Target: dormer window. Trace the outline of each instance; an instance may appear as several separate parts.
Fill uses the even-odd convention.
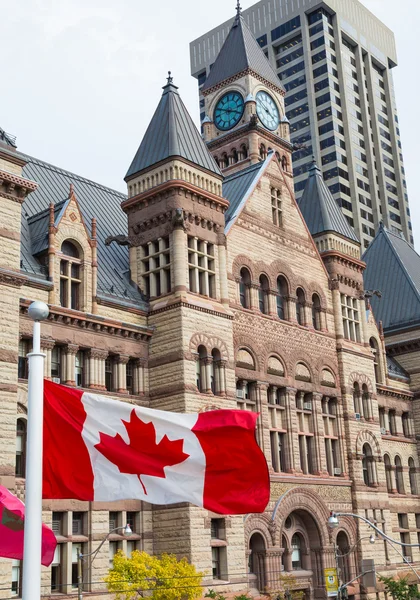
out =
[[[77,247],[71,242],[67,240],[62,245],[61,249],[62,257],[60,263],[60,305],[75,310],[80,310],[81,269],[81,264],[80,253]]]

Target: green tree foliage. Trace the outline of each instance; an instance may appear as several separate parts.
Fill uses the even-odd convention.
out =
[[[194,600],[201,597],[202,593],[201,583],[204,574],[200,572],[184,558],[178,561],[174,555],[163,554],[159,557],[150,555],[144,552],[134,551],[130,558],[120,551],[115,555],[113,567],[105,579],[109,591],[116,594],[117,600],[132,600],[138,596],[146,596],[152,600]]]
[[[379,577],[380,581],[384,584],[386,593],[390,596],[395,600],[413,600],[420,599],[420,593],[418,590],[418,586],[409,583],[408,577],[399,577],[395,578],[385,577]]]

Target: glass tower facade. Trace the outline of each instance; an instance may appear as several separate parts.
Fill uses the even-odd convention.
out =
[[[293,168],[296,198],[300,198],[306,183],[313,155],[322,169],[324,179],[360,239],[363,251],[368,246],[381,222],[393,232],[402,235],[413,245],[413,240],[397,112],[392,77],[392,68],[396,66],[394,35],[357,0],[326,0],[321,4],[314,0],[281,0],[274,2],[263,0],[244,12],[244,17],[266,55],[276,70],[286,90],[286,114],[290,122],[291,141],[294,145]],[[191,43],[191,70],[201,87],[225,39],[231,23],[225,23]],[[201,112],[204,103],[200,97]]]

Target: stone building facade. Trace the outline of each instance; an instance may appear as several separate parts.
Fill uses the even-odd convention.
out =
[[[43,569],[43,595],[75,594],[77,550],[90,553],[110,534],[94,562],[84,562],[85,593],[100,592],[115,551],[141,549],[151,553],[172,552],[186,557],[207,574],[205,584],[215,589],[260,592],[278,588],[285,576],[291,576],[307,598],[326,598],[324,572],[338,563],[343,584],[361,573],[363,559],[374,558],[377,570],[389,574],[408,567],[394,549],[379,539],[372,546],[368,527],[349,517],[341,518],[338,530],[327,529],[330,511],[358,513],[395,538],[415,544],[420,539],[419,462],[416,435],[419,425],[417,360],[396,361],[404,351],[404,333],[399,333],[400,351],[387,352],[387,334],[375,319],[364,284],[365,261],[360,257],[360,244],[325,185],[315,163],[299,205],[294,201],[288,121],[284,117],[284,91],[239,13],[230,35],[231,50],[228,57],[221,52],[205,92],[206,113],[230,120],[235,109],[241,116],[224,132],[208,117],[202,140],[170,76],[158,107],[126,177],[129,195],[123,195],[18,152],[12,139],[1,132],[0,155],[2,337],[0,341],[0,482],[24,499],[27,389],[27,354],[31,348],[31,323],[26,313],[30,302],[39,299],[50,304],[50,317],[42,326],[46,378],[111,396],[115,401],[179,412],[196,412],[220,407],[260,412],[256,435],[270,469],[271,499],[264,514],[226,517],[187,505],[151,506],[143,498],[114,504],[44,500],[44,521],[52,526],[59,542],[53,566]],[[20,596],[20,562],[0,560],[0,597]],[[358,579],[348,590],[352,598],[385,598],[381,589],[365,589]],[[128,540],[112,530],[128,522],[135,533]],[[420,563],[420,548],[404,550],[409,562]]]

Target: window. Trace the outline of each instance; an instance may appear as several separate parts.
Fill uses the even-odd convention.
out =
[[[389,410],[389,418],[390,434],[395,436],[396,434],[397,436],[396,414],[396,411],[394,410]]]
[[[273,223],[277,226],[282,226],[282,208],[281,189],[271,188],[271,195],[272,213]]]
[[[240,304],[245,308],[251,308],[251,279],[249,271],[245,268],[242,268],[240,272],[239,292],[240,300]]]
[[[272,42],[279,38],[284,36],[301,26],[300,16],[298,16],[281,25],[271,31],[271,36]]]
[[[82,512],[73,512],[72,519],[72,535],[83,535],[84,531],[83,530],[83,523],[84,513]]]
[[[20,340],[18,350],[18,378],[23,379],[28,379],[28,368],[27,355],[29,352],[29,340]]]
[[[207,351],[204,346],[200,345],[198,348],[198,354],[196,362],[196,383],[198,391],[202,392],[206,392],[206,367]]]
[[[286,397],[286,390],[283,388],[278,388],[274,386],[270,386],[267,391],[268,408],[269,420],[271,453],[272,465],[275,472],[286,472],[286,417],[285,413]]]
[[[314,473],[313,456],[313,444],[314,440],[313,436],[299,435],[299,441],[300,463],[301,469],[304,474],[310,474]]]
[[[107,391],[114,391],[114,384],[115,386],[114,377],[114,363],[111,357],[108,357],[105,361],[105,386]]]
[[[301,536],[298,534],[294,534],[291,541],[292,559],[292,570],[298,570],[302,569],[302,562],[301,558],[302,542]]]
[[[410,414],[407,412],[403,412],[402,417],[402,422],[403,432],[404,436],[408,438],[409,437],[411,436],[411,431]]]
[[[12,576],[11,595],[17,597],[21,597],[22,589],[22,564],[20,560],[15,560],[15,558],[12,562]]]
[[[61,593],[63,584],[62,577],[62,545],[58,544],[56,547],[51,568],[51,593]]]
[[[247,410],[255,412],[256,408],[256,386],[255,382],[250,382],[243,380],[238,380],[236,387],[236,394],[237,408],[240,410]]]
[[[372,487],[375,481],[374,472],[374,461],[370,445],[366,443],[363,447],[362,453],[362,462],[363,480],[366,485]]]
[[[402,464],[401,460],[399,456],[397,456],[396,455],[394,465],[395,463],[396,477],[396,483],[397,491],[400,495],[405,493],[404,486],[403,471]]]
[[[62,349],[58,346],[54,346],[52,350],[51,357],[51,374],[52,380],[58,383],[61,383],[62,368],[62,364],[61,360],[62,356]]]
[[[66,241],[62,243],[61,252],[63,256],[60,262],[60,305],[75,310],[80,310],[80,298],[81,276],[81,263],[79,250],[71,241]]]
[[[277,315],[280,319],[285,320],[286,316],[285,305],[286,299],[288,295],[288,286],[287,282],[285,278],[280,275],[277,280],[277,295],[276,299],[277,307]]]
[[[217,579],[217,580],[221,579],[221,548],[216,546],[217,547],[212,547],[212,573],[213,579]]]
[[[58,536],[63,535],[63,512],[53,512],[52,515],[52,529],[55,535]]]
[[[210,531],[211,535],[212,557],[212,573],[213,579],[221,579],[227,576],[224,574],[227,573],[226,554],[226,530],[225,519],[215,518],[217,519],[211,519]]]
[[[392,493],[393,491],[392,474],[392,468],[390,459],[389,455],[385,455],[384,458],[384,464],[385,468],[386,478],[387,489],[388,493]]]
[[[337,417],[337,403],[335,398],[329,398],[324,396],[322,400],[322,414],[324,426],[324,439],[327,464],[327,469],[330,476],[340,476],[342,472],[340,454],[340,449],[338,436]]]
[[[305,325],[305,295],[304,291],[300,288],[298,288],[296,295],[296,318],[299,325]]]
[[[213,349],[211,355],[211,390],[214,395],[224,393],[226,388],[225,381],[225,372],[224,368],[222,364],[220,351],[217,349]]]
[[[109,569],[112,569],[113,567],[114,562],[114,558],[117,553],[119,549],[119,542],[115,541],[110,541],[109,544]]]
[[[127,362],[126,369],[126,388],[129,394],[132,395],[134,394],[134,377],[135,361],[131,359]]]
[[[16,454],[15,471],[16,477],[24,478],[26,471],[26,421],[23,419],[17,419],[16,438]]]
[[[283,55],[277,60],[276,65],[277,63],[277,68],[280,68],[284,66],[302,56],[303,56],[303,46],[302,46],[287,54]]]
[[[370,338],[370,343],[371,351],[373,355],[374,359],[374,364],[375,380],[377,384],[381,383],[381,379],[379,363],[380,358],[378,342],[374,339],[376,338]]]
[[[313,294],[312,299],[312,322],[314,329],[319,331],[322,327],[321,320],[321,303],[318,294]]]
[[[75,378],[76,386],[78,387],[82,387],[85,385],[84,372],[84,352],[82,351],[78,351],[75,358]]]
[[[216,298],[215,273],[215,253],[214,244],[189,236],[188,239],[188,255],[189,277],[189,285],[190,291],[202,295]]]
[[[170,256],[169,237],[165,237],[141,246],[141,267],[142,287],[148,297],[153,298],[171,292],[171,275]]]
[[[360,326],[359,317],[358,300],[355,298],[341,294],[341,302],[344,333],[344,338],[360,343]]]
[[[417,468],[416,470],[414,459],[410,457],[408,461],[409,472],[410,490],[412,495],[418,495],[417,474]]]
[[[261,313],[265,314],[269,314],[269,283],[267,278],[265,275],[261,275],[259,279],[259,287],[258,291],[259,301],[259,309]]]
[[[226,536],[225,519],[221,518],[214,518],[216,519],[211,519],[211,539],[221,540],[225,540]]]
[[[354,382],[353,389],[353,394],[354,412],[357,414],[362,415],[361,397],[360,388],[359,384],[356,382]]]

